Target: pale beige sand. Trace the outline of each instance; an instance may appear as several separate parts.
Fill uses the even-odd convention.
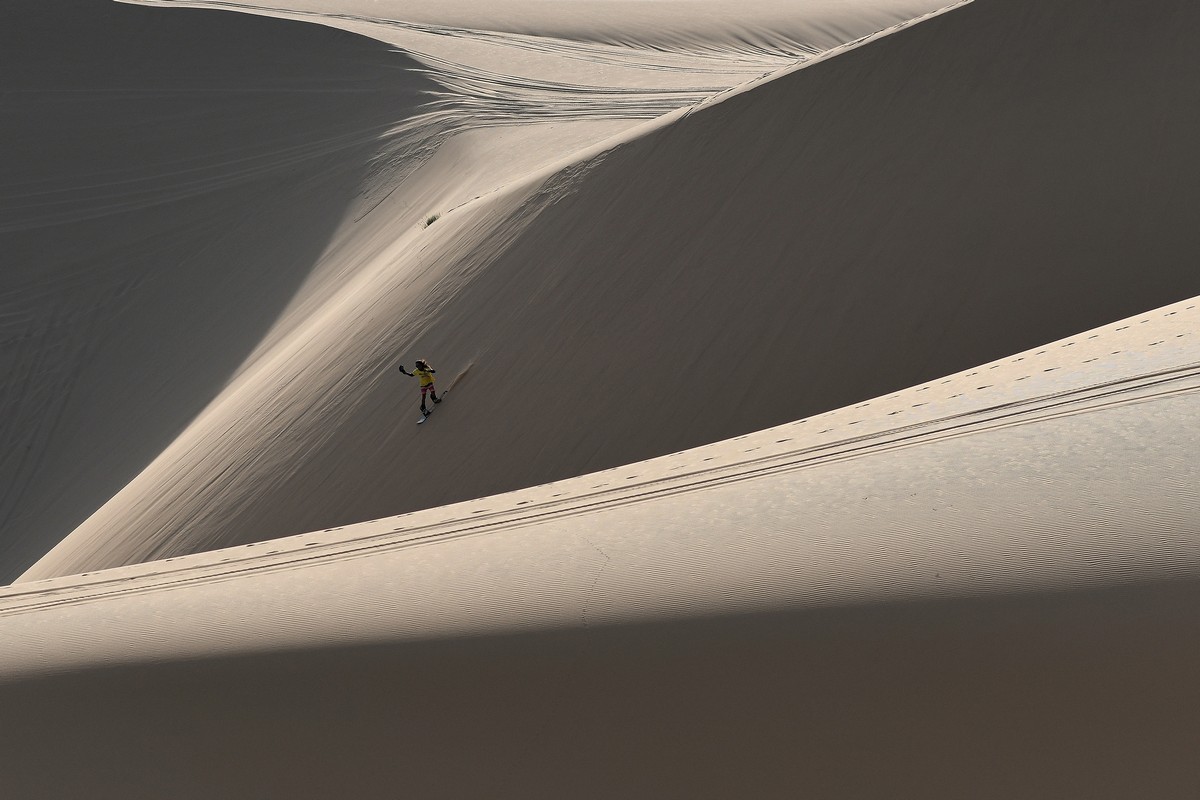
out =
[[[76,572],[364,520],[543,482],[724,438],[851,403],[1199,292],[1190,209],[1197,203],[1195,65],[1185,41],[1171,34],[1195,14],[1185,5],[1149,12],[1119,2],[1093,20],[1089,35],[1061,38],[1075,24],[1071,6],[970,5],[669,122],[572,167],[555,166],[558,155],[594,141],[598,121],[582,119],[536,125],[540,140],[511,125],[459,134],[396,191],[351,211],[305,285],[226,391],[134,481],[26,574],[30,578]],[[412,386],[394,372],[396,361],[428,356],[449,380],[466,375],[440,419],[417,430]],[[445,215],[427,230],[420,223],[430,211]],[[542,104],[516,104],[536,116]]]
[[[101,2],[5,3],[6,24],[0,23],[3,101],[0,110],[0,414],[0,581],[9,582],[141,471],[217,395],[303,284],[349,204],[362,193],[381,134],[426,99],[431,82],[402,68],[413,63],[377,43],[308,25],[183,10],[175,14]]]
[[[633,46],[619,76],[594,63],[600,81],[621,79],[614,100],[551,83],[527,98],[513,79],[515,106],[475,85],[414,116],[414,105],[432,100],[428,77],[404,71],[410,60],[319,27],[185,9],[160,10],[82,3],[68,7],[32,6],[25,25],[46,35],[13,42],[29,64],[13,118],[18,146],[3,217],[9,230],[0,243],[20,271],[7,274],[14,302],[5,318],[14,348],[7,404],[9,489],[4,494],[4,577],[13,578],[144,468],[208,404],[206,419],[160,460],[174,487],[259,492],[280,479],[278,501],[295,491],[278,458],[304,460],[347,423],[376,427],[369,450],[389,456],[394,478],[418,459],[384,438],[404,421],[411,436],[411,387],[399,381],[392,359],[431,318],[446,284],[459,285],[521,231],[509,210],[524,203],[548,165],[578,160],[578,149],[770,68],[793,63],[807,52],[721,55],[693,57],[734,72],[697,75],[684,55],[662,69],[653,59],[668,57]],[[232,529],[223,515],[178,508],[175,524],[122,503],[123,513],[142,518],[133,551],[110,541],[96,541],[120,562],[224,543]],[[366,510],[378,493],[364,490],[353,511],[329,509],[342,522],[441,502],[414,481],[385,508]],[[481,229],[463,234],[448,219],[426,233],[421,222],[489,192],[499,199],[457,213]],[[330,518],[321,514],[298,524],[284,519],[272,535],[322,526]],[[859,23],[856,36],[896,23],[895,12]],[[551,67],[584,63],[578,51],[559,57],[550,46]],[[192,532],[175,543],[169,529],[186,520]],[[436,73],[440,80],[465,81],[463,67]],[[461,497],[486,493],[487,487],[460,486]],[[510,44],[500,49],[521,57],[529,48]],[[93,52],[98,31],[105,31],[104,50]],[[586,471],[562,462],[558,474]],[[467,130],[446,144],[448,130]]]
[[[1196,271],[1196,65],[1188,39],[1200,13],[1189,4],[977,2],[868,43],[856,41],[898,20],[874,11],[792,28],[767,13],[785,4],[746,4],[763,22],[744,49],[727,16],[658,34],[655,3],[586,3],[581,19],[549,13],[545,28],[513,22],[499,39],[428,57],[445,102],[419,113],[413,77],[364,39],[303,40],[318,73],[369,85],[372,111],[332,123],[331,139],[281,172],[233,167],[210,151],[198,166],[230,195],[197,190],[193,216],[176,216],[178,181],[159,163],[128,193],[101,173],[102,203],[70,183],[50,220],[27,192],[5,195],[10,242],[62,258],[36,293],[15,279],[5,296],[49,298],[3,318],[44,320],[21,341],[25,421],[4,430],[41,465],[4,513],[49,521],[54,500],[154,461],[0,596],[0,768],[6,796],[35,797],[1191,797],[1200,774],[1195,765],[1200,479],[1200,286]],[[142,266],[193,263],[200,290],[168,303],[144,272],[124,274],[123,308],[90,327],[54,310],[71,285],[78,303],[110,285],[79,271],[89,239],[71,224],[112,225],[104,203],[137,205],[155,250],[118,238],[106,268],[140,252]],[[210,323],[223,347],[179,336],[160,353],[127,349],[184,312],[206,317],[247,273],[273,302],[268,319],[236,308]],[[393,366],[428,355],[453,387],[448,405],[418,430],[410,391]],[[310,213],[291,238],[254,224],[209,251],[188,247],[239,219],[254,196]],[[547,66],[626,48],[597,93],[530,83]],[[297,23],[260,19],[270,60],[296,52]],[[58,411],[48,374],[100,360]],[[78,410],[95,392],[100,411],[125,414],[117,390],[137,397],[134,416],[88,428]],[[254,103],[282,109],[296,88],[286,70],[255,92]],[[399,4],[345,2],[344,28],[396,28],[363,13]],[[207,142],[216,122],[191,113],[169,119],[176,136]],[[450,3],[444,25],[485,25],[499,13]],[[163,388],[195,365],[203,409]],[[242,16],[175,9],[131,9],[234,27]],[[501,92],[503,53],[532,43],[539,47]],[[141,455],[102,455],[147,415]],[[226,100],[233,69],[200,76],[202,93]],[[713,59],[725,62],[719,98],[693,78]],[[119,384],[111,374],[125,358],[147,373]],[[813,53],[838,42],[863,45],[813,63]],[[532,411],[513,413],[534,382],[541,399]],[[286,148],[266,146],[250,164],[272,165]],[[46,527],[28,536],[45,547],[58,538]],[[549,7],[518,2],[518,21]],[[664,101],[694,104],[658,118]],[[248,259],[218,274],[223,254]],[[298,4],[271,14],[311,16]]]
[[[1193,453],[1200,434],[1171,424],[1191,416],[1200,382],[1200,299],[1193,299],[863,403],[700,448],[507,494],[242,547],[9,587],[0,594],[8,611],[36,610],[37,628],[9,628],[7,669],[15,675],[101,663],[469,634],[815,606],[1071,589],[1192,577],[1200,561],[1200,538],[1188,535],[1200,522]],[[145,640],[146,614],[172,613],[178,627]],[[63,630],[47,637],[51,621]]]
[[[371,303],[394,329],[365,332],[370,373],[391,377],[389,359],[404,328],[423,321],[404,310],[427,301],[421,285],[380,286],[379,271],[409,282],[430,265],[411,235],[425,217],[530,175],[586,145],[771,67],[789,63],[839,36],[812,30],[814,43],[793,43],[793,52],[740,52],[714,40],[711,55],[674,55],[593,43],[601,58],[625,57],[632,81],[662,80],[658,91],[638,93],[618,85],[611,109],[602,90],[573,95],[559,80],[540,91],[520,81],[504,83],[528,102],[506,117],[505,93],[489,95],[463,65],[438,79],[473,82],[430,110],[435,85],[403,56],[318,26],[185,9],[159,10],[82,0],[50,4],[20,0],[5,4],[0,36],[4,60],[0,237],[3,363],[6,377],[0,401],[0,581],[12,580],[141,471],[254,359],[309,323],[356,274],[368,294],[330,312],[357,319]],[[440,150],[437,164],[402,182],[455,129],[562,113],[553,98],[567,98],[566,121],[464,134]],[[905,17],[894,10],[853,19],[841,38],[863,35]],[[324,368],[301,394],[320,394],[346,374]],[[245,462],[262,443],[253,435],[221,456]],[[581,62],[604,82],[609,74],[570,55],[554,59],[554,69]],[[734,71],[714,77],[686,69],[696,61]],[[371,423],[394,430],[399,404]],[[351,379],[350,394],[367,395],[361,376]],[[278,423],[299,412],[293,396]],[[511,58],[528,47],[500,46]],[[225,414],[245,414],[237,402]],[[724,28],[708,25],[709,39]]]
[[[428,796],[794,796],[798,783],[826,796],[1122,797],[1139,790],[1157,797],[1186,797],[1197,770],[1190,755],[1200,701],[1189,675],[1200,663],[1192,637],[1200,553],[1196,431],[1178,424],[1200,413],[1200,305],[1198,298],[853,407],[664,458],[484,500],[264,544],[8,588],[0,596],[7,770],[24,798],[92,790],[96,796],[319,796],[331,792]]]

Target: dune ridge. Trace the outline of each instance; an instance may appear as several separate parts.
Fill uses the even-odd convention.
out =
[[[849,408],[663,458],[497,497],[272,542],[0,589],[0,700],[8,712],[0,763],[21,798],[84,790],[99,797],[276,793],[313,798],[329,791],[443,793],[598,797],[679,789],[698,796],[793,796],[797,782],[843,794],[1119,797],[1136,787],[1164,797],[1186,797],[1195,768],[1188,749],[1200,696],[1187,689],[1200,654],[1180,632],[1194,625],[1199,552],[1194,432],[1178,423],[1200,411],[1199,297]],[[70,765],[41,771],[49,734]],[[64,707],[87,709],[87,726],[71,723]],[[173,733],[168,749],[152,745],[164,729]],[[98,767],[122,766],[98,782]],[[466,756],[473,769],[449,768]]]
[[[738,435],[871,397],[1200,292],[1184,254],[1194,250],[1194,229],[1185,220],[1194,186],[1192,61],[1168,34],[1195,15],[1185,3],[1145,12],[1117,2],[1095,15],[1089,35],[1060,38],[1084,12],[1070,3],[1034,8],[975,3],[767,83],[633,137],[621,133],[578,168],[547,167],[517,128],[455,136],[410,179],[410,190],[391,194],[334,246],[312,275],[334,278],[296,330],[242,373],[234,402],[220,402],[149,469],[24,576],[41,578],[354,522],[550,481]],[[452,372],[473,363],[470,383],[416,441],[392,362],[419,355]],[[466,185],[444,183],[447,170],[495,179],[497,162],[511,166],[503,189],[474,198]],[[567,153],[596,132],[584,122],[531,127]],[[437,224],[396,234],[395,221],[448,208]],[[726,370],[734,363],[753,380],[729,383]],[[630,385],[628,358],[651,382]],[[1161,155],[1150,164],[1123,154],[1145,150]],[[1162,30],[1164,45],[1134,49]],[[775,209],[785,204],[792,219],[782,225]],[[1148,34],[1130,44],[1126,30]],[[1172,120],[1146,127],[1142,118]]]
[[[105,662],[147,658],[146,645],[172,657],[314,646],[331,636],[340,643],[478,634],[581,624],[612,624],[754,611],[1104,587],[1194,578],[1200,566],[1200,540],[1184,534],[1200,523],[1189,453],[1198,441],[1189,431],[1171,431],[1172,420],[1187,419],[1200,391],[1200,298],[1194,298],[859,404],[679,453],[492,497],[229,549],[11,586],[0,592],[1,614],[17,619],[35,610],[43,627],[56,617],[79,631],[61,636],[63,665],[81,657],[69,649],[82,644],[87,664],[103,649]],[[212,636],[183,624],[146,642],[138,614],[159,607],[146,598],[163,592],[210,593],[212,600],[187,604],[209,615],[222,596],[268,597],[272,612],[247,613],[239,606],[219,624],[196,619]],[[44,629],[28,630],[25,641],[10,636],[9,668],[19,675],[47,656]],[[82,634],[109,617],[105,638]],[[985,480],[996,484],[985,503],[978,496]],[[604,582],[590,581],[597,566],[604,566]],[[1092,432],[1062,436],[1063,427]]]
[[[1200,70],[1187,32],[1200,29],[1200,8],[1189,2],[981,0],[941,12],[904,2],[715,2],[625,2],[292,0],[278,9],[234,3],[20,3],[25,29],[0,24],[0,59],[16,52],[21,70],[4,70],[0,134],[21,157],[0,164],[0,354],[11,378],[0,386],[0,569],[22,578],[0,590],[0,777],[12,798],[638,797],[1191,798],[1197,784],[1200,551],[1200,278],[1195,270]],[[417,429],[413,388],[394,368],[420,356],[434,361],[448,403]]]
[[[175,14],[100,2],[67,0],[58,4],[7,2],[0,38],[4,61],[1,116],[6,157],[0,168],[0,354],[5,374],[0,399],[0,580],[12,580],[131,480],[213,399],[293,298],[346,210],[361,193],[381,136],[422,103],[434,85],[402,67],[416,65],[376,43],[312,26],[181,10]]]
[[[615,120],[609,110],[589,120],[542,121],[528,129],[495,128],[448,135],[474,118],[479,107],[430,106],[437,93],[405,66],[410,63],[397,55],[390,69],[373,50],[374,66],[356,53],[367,45],[343,46],[337,38],[321,42],[325,53],[313,61],[320,78],[308,78],[306,72],[282,77],[263,67],[260,91],[277,92],[280,105],[292,97],[306,102],[310,84],[317,93],[354,87],[343,102],[361,102],[373,120],[369,126],[347,125],[358,148],[335,154],[343,174],[358,184],[342,212],[297,164],[295,191],[283,191],[270,199],[280,207],[279,217],[262,216],[261,200],[248,192],[257,173],[266,192],[275,178],[255,141],[219,155],[217,162],[207,167],[198,153],[166,151],[169,157],[201,162],[197,184],[179,188],[160,173],[107,186],[117,203],[98,204],[78,187],[56,189],[73,215],[100,216],[92,227],[60,218],[61,226],[47,226],[16,215],[23,229],[14,233],[15,253],[59,252],[89,265],[80,282],[86,291],[105,290],[96,278],[109,270],[122,277],[120,306],[101,317],[100,331],[117,321],[141,338],[161,337],[154,355],[126,343],[105,347],[96,362],[62,359],[61,369],[81,376],[68,413],[73,424],[67,429],[53,427],[54,414],[43,414],[44,405],[29,403],[18,426],[47,436],[42,463],[17,465],[26,488],[10,497],[7,541],[18,540],[16,565],[63,538],[63,522],[91,510],[152,459],[153,448],[197,418],[208,401],[262,367],[258,393],[241,393],[242,402],[260,409],[247,415],[241,405],[227,406],[222,430],[238,429],[246,417],[261,422],[263,413],[270,413],[271,437],[291,455],[253,453],[259,446],[248,440],[177,446],[194,458],[220,458],[213,479],[197,481],[219,491],[236,475],[237,481],[274,482],[265,473],[291,470],[286,463],[328,438],[313,426],[327,428],[348,415],[335,404],[372,403],[372,419],[382,410],[360,380],[380,368],[381,351],[428,321],[437,296],[421,297],[412,285],[444,293],[466,280],[476,262],[486,264],[502,243],[549,201],[554,191],[538,193],[536,187],[554,173],[562,173],[547,185],[564,187],[579,170],[566,169],[581,150],[643,123],[650,111],[633,103]],[[247,56],[234,52],[228,71],[207,74],[198,68],[205,49],[180,47],[161,57],[169,68],[145,72],[118,65],[110,78],[134,101],[152,109],[162,106],[166,123],[194,124],[194,111],[180,117],[175,108],[188,97],[203,96],[243,103],[261,101],[263,96],[247,91],[240,70]],[[292,390],[314,372],[301,362],[278,371],[279,353],[303,353],[304,338],[286,342],[295,331],[319,329],[321,321],[341,315],[345,325],[372,318],[373,328],[316,337],[358,336],[377,349],[352,372],[339,374],[340,366],[321,374],[317,381],[333,380],[337,396],[330,387],[300,393],[323,398],[329,417],[321,421],[309,401]],[[211,270],[212,301],[196,303],[190,313],[212,318],[198,329],[209,331],[209,339],[192,337],[164,347],[162,313],[143,311],[148,307],[178,306],[179,299],[143,291],[146,279],[128,277],[153,267],[160,283],[170,279],[173,263],[184,262],[197,278]],[[425,233],[419,226],[432,213],[454,210],[460,219],[471,211],[471,202],[506,191],[520,204],[530,191],[530,207],[519,212],[501,212],[483,224],[504,229],[487,247],[470,256],[468,243],[481,241],[486,229],[467,236],[437,257],[411,251],[419,233],[432,240],[452,225],[449,217]],[[138,53],[147,37],[125,36],[145,14],[181,15],[180,31],[200,18],[227,40],[242,41],[228,32],[247,18],[178,8],[167,12],[120,6],[104,13],[80,4],[79,31],[112,26],[111,38]],[[226,224],[210,207],[242,214],[229,199],[239,194],[261,217],[254,226],[243,223],[231,229],[245,234],[236,242],[223,230],[216,246],[195,237],[212,234],[213,227],[194,232],[198,220],[219,227]],[[307,224],[309,232],[324,231],[325,243],[311,236],[312,254],[286,249],[304,239],[288,234],[306,225],[299,208],[287,210],[286,203],[304,197],[307,213],[327,215],[320,225]],[[115,212],[125,210],[120,229],[157,231],[155,246],[135,251],[108,232]],[[373,85],[387,86],[391,77],[406,83],[409,93],[399,105],[384,98],[374,103],[361,92]],[[253,293],[265,291],[279,300],[274,320],[269,307],[241,318],[218,304],[225,298],[237,309],[257,301]],[[171,553],[152,544],[164,538],[130,517],[123,529],[138,528],[142,555]],[[220,543],[229,526],[214,519],[195,528],[194,542]],[[42,276],[48,293],[33,310],[40,315],[51,314],[66,285]],[[112,442],[127,439],[133,417],[149,418],[140,448],[113,447]],[[282,383],[292,410],[264,412],[264,397],[274,394]],[[169,527],[212,518],[212,513],[181,509]],[[284,35],[276,44],[281,59],[303,50]],[[85,471],[57,466],[100,449],[105,455],[85,458]],[[109,251],[83,255],[97,236],[115,243]],[[126,410],[102,399],[111,394],[138,397]],[[301,147],[310,147],[311,124],[281,134],[305,140]],[[64,36],[60,50],[71,55],[87,49]],[[82,484],[66,505],[54,501],[65,492],[65,485]],[[215,200],[210,206],[188,208],[186,194],[198,191],[196,202]],[[226,497],[212,506],[245,507],[247,502]],[[329,124],[316,106],[307,113],[322,126]],[[195,135],[212,137],[214,128],[202,125]],[[349,283],[372,296],[355,299]],[[56,87],[67,79],[34,77]],[[50,348],[45,338],[33,337],[32,346]],[[172,481],[177,490],[185,490],[191,479]],[[461,274],[445,280],[452,261]],[[173,292],[196,289],[178,280]],[[673,81],[689,73],[677,69],[670,72]],[[78,108],[65,101],[64,113],[76,113]],[[91,394],[95,408],[78,402]],[[263,21],[250,28],[289,23]],[[180,465],[179,470],[195,475],[195,467]],[[196,40],[204,42],[203,27],[197,27]],[[364,317],[364,303],[376,309]],[[218,184],[235,194],[222,196]],[[269,431],[256,429],[251,440]],[[15,197],[16,210],[26,208]],[[440,151],[441,160],[427,164]],[[91,341],[104,341],[93,331]],[[247,336],[249,325],[259,329]]]

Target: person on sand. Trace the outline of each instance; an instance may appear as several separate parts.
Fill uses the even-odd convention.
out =
[[[401,363],[399,367],[400,372],[411,377],[416,377],[420,380],[421,403],[420,408],[423,415],[428,416],[431,412],[427,409],[425,400],[426,394],[429,394],[434,404],[440,403],[441,399],[437,395],[434,384],[434,375],[436,371],[430,367],[426,361],[417,359],[412,373],[408,372]]]

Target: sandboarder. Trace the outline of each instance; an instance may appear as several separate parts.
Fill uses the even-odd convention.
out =
[[[434,375],[436,371],[430,367],[426,361],[417,359],[412,373],[408,372],[402,364],[398,367],[401,373],[411,377],[416,377],[420,380],[421,403],[420,408],[423,415],[427,417],[431,412],[426,405],[425,398],[428,393],[434,404],[440,403],[441,399],[437,395],[434,384]]]

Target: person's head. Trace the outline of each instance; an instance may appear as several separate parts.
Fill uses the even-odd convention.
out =
[[[427,370],[428,366],[427,362],[423,360],[417,360],[415,363],[415,367],[418,369]]]

